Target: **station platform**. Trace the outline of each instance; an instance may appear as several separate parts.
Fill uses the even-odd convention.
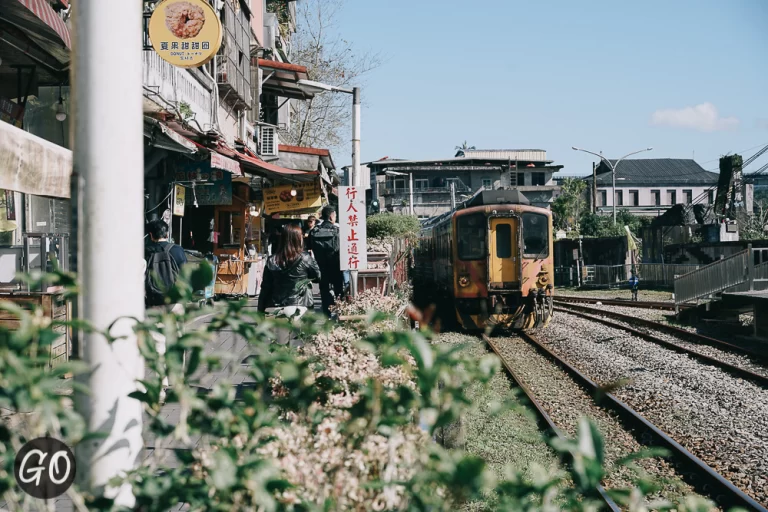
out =
[[[759,291],[731,292],[726,292],[721,294],[721,301],[723,309],[743,311],[751,311],[754,316],[754,336],[759,339],[768,341],[768,290],[761,290]]]

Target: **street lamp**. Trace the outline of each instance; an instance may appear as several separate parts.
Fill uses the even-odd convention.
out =
[[[352,136],[352,168],[351,185],[357,187],[361,186],[360,153],[360,90],[358,86],[351,89],[347,89],[309,80],[298,80],[298,84],[301,89],[307,92],[315,94],[323,92],[339,92],[353,95]],[[350,270],[350,287],[353,298],[357,296],[358,274],[358,270]]]
[[[413,198],[413,173],[405,173],[393,171],[385,171],[385,174],[391,176],[409,176],[409,212],[412,217],[414,215]]]
[[[613,224],[616,225],[616,169],[621,161],[630,156],[643,152],[652,150],[652,147],[632,152],[623,156],[617,160],[615,164],[613,164],[601,154],[590,151],[580,148],[574,147],[571,148],[576,151],[580,151],[591,154],[598,157],[611,169],[612,175],[612,190],[613,196],[612,200],[613,208]]]
[[[300,88],[305,91],[314,94],[325,92],[339,92],[353,95],[353,106],[352,127],[353,131],[352,146],[352,176],[350,181],[352,186],[360,186],[360,91],[359,87],[348,89],[310,80],[301,79],[297,82]]]

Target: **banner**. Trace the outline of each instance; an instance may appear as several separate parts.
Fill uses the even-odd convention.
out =
[[[365,187],[339,187],[340,256],[341,270],[367,270],[367,239],[366,218]]]
[[[221,169],[230,172],[235,175],[242,176],[242,171],[240,165],[237,161],[231,159],[217,153],[213,152],[211,155],[211,168]]]
[[[178,160],[175,164],[175,182],[195,181],[195,188],[190,192],[191,200],[196,200],[198,205],[232,205],[232,186],[231,173],[211,168],[210,161],[204,161]]]
[[[206,0],[164,0],[156,5],[149,22],[149,38],[154,49],[162,59],[175,66],[184,68],[199,67],[213,59],[222,44],[223,34],[222,24],[216,11]]]
[[[173,215],[184,217],[185,201],[185,186],[176,184],[174,187]]]
[[[298,183],[294,185],[288,185],[275,187],[267,189],[263,189],[264,199],[264,207],[267,215],[279,212],[285,212],[302,210],[314,208],[319,208],[322,204],[320,186],[319,180],[309,183]],[[291,193],[295,190],[295,195]]]

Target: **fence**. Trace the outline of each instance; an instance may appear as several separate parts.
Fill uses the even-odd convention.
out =
[[[391,245],[386,247],[387,252],[368,252],[368,268],[358,272],[358,290],[362,291],[374,288],[380,291],[383,295],[392,292],[395,286],[408,282],[409,275],[410,247],[405,239],[395,239]]]
[[[586,287],[607,288],[626,286],[634,268],[643,286],[672,287],[675,281],[675,277],[698,269],[699,265],[675,265],[650,263],[652,264],[620,265],[586,265],[581,267],[581,284]],[[578,275],[576,266],[570,267],[556,267],[555,272],[555,286],[578,286]]]
[[[761,263],[756,265],[751,244],[746,250],[724,259],[712,263],[694,271],[678,277],[674,282],[675,294],[675,303],[678,304],[710,297],[720,292],[739,292],[763,290],[768,289],[768,262]]]

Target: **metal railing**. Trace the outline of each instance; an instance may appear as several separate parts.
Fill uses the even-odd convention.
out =
[[[675,281],[675,277],[699,269],[699,265],[662,264],[650,263],[651,264],[599,265],[586,265],[581,267],[581,285],[588,287],[601,288],[615,288],[627,286],[634,269],[641,282],[641,286],[672,287]],[[574,265],[570,267],[555,267],[555,286],[579,286],[579,273]]]
[[[675,293],[675,303],[678,304],[705,299],[722,292],[738,292],[755,291],[768,289],[768,262],[755,265],[753,251],[751,244],[747,249],[729,257],[712,263],[697,270],[678,277],[674,281]]]
[[[426,193],[450,193],[450,186],[426,187],[415,185],[413,191],[415,194]],[[408,185],[402,186],[397,186],[387,182],[382,189],[382,194],[386,195],[389,194],[408,194],[409,190]],[[455,190],[456,193],[465,192],[471,192],[471,188],[461,183],[456,183]]]

